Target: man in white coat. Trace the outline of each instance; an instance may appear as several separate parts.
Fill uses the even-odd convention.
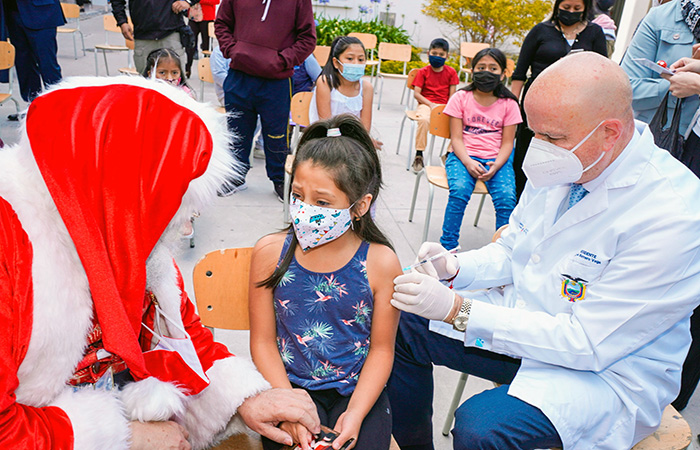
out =
[[[631,88],[627,77],[617,65],[598,55],[586,53],[566,57],[545,70],[533,84],[524,102],[530,127],[536,134],[523,163],[529,182],[501,238],[483,248],[451,256],[439,244],[425,243],[417,255],[420,261],[438,256],[395,280],[394,306],[412,314],[403,314],[398,336],[396,362],[388,387],[394,415],[394,435],[403,449],[431,449],[432,364],[440,364],[506,384],[470,398],[458,409],[453,433],[455,449],[557,448],[627,450],[658,427],[664,409],[679,393],[681,367],[690,343],[689,318],[697,304],[700,281],[700,181],[666,151],[656,147],[647,126],[633,119]]]

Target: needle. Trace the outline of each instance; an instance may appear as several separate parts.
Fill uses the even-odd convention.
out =
[[[407,272],[414,268],[449,254],[453,254],[457,252],[462,248],[459,244],[458,246],[450,250],[445,251],[434,255],[428,258],[416,263],[406,267],[402,269],[403,272]]]

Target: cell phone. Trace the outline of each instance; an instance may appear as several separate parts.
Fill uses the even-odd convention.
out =
[[[641,65],[650,69],[655,72],[659,74],[666,74],[673,75],[674,72],[658,64],[657,63],[646,58],[632,58],[632,60]]]

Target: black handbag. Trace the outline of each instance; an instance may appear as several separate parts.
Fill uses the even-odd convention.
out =
[[[650,131],[652,132],[656,145],[669,151],[674,157],[679,158],[683,151],[684,144],[685,140],[683,135],[679,132],[682,104],[682,99],[677,100],[670,127],[666,128],[669,93],[667,93],[649,124]]]
[[[184,25],[177,29],[180,35],[180,40],[183,47],[187,50],[193,50],[196,46],[196,42],[194,34],[190,27],[188,25]]]

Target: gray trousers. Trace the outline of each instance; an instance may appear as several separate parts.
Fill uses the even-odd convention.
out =
[[[172,48],[177,54],[182,62],[182,66],[184,69],[185,59],[185,50],[180,41],[180,36],[178,32],[174,32],[164,38],[159,40],[143,40],[135,39],[134,46],[134,62],[136,70],[140,73],[142,73],[146,66],[147,56],[154,50],[162,48]]]

